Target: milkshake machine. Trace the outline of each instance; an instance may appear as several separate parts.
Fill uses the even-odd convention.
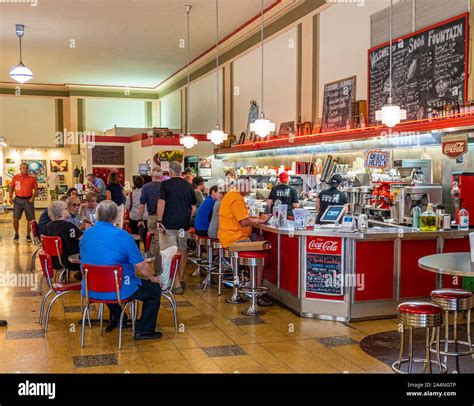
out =
[[[474,226],[474,172],[454,172],[452,175],[452,183],[451,196],[453,197],[455,205],[455,216],[456,224],[458,224],[459,216],[459,211],[463,208],[467,210],[469,214],[469,218],[470,226]]]

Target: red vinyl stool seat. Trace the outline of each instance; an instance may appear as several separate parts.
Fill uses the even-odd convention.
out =
[[[427,369],[431,374],[433,365],[439,369],[439,373],[447,373],[447,368],[446,363],[441,363],[440,342],[440,328],[443,322],[443,308],[437,304],[426,302],[413,301],[402,303],[398,306],[398,312],[401,337],[399,359],[392,364],[392,370],[397,373],[408,374],[412,373],[413,364],[424,364],[424,373]],[[413,337],[415,328],[425,328],[425,358],[415,358],[413,346],[414,339]],[[405,336],[408,332],[408,351],[407,358],[404,358],[405,346]],[[436,345],[435,352],[436,360],[431,360],[432,342]],[[406,364],[408,365],[405,371],[401,367]],[[434,334],[430,338],[430,332]]]
[[[268,258],[268,254],[269,255],[267,251],[245,251],[241,252],[238,252],[239,259],[240,258],[256,258],[254,259],[260,258],[264,259]]]
[[[431,296],[433,297],[445,299],[467,299],[471,297],[472,297],[472,292],[462,289],[450,288],[446,288],[448,289],[438,289],[431,292]]]
[[[408,302],[398,305],[398,311],[409,314],[420,315],[433,315],[442,314],[442,308],[439,306],[431,303],[423,302]]]
[[[446,365],[449,357],[455,357],[455,371],[459,373],[459,357],[464,356],[473,356],[471,333],[471,309],[474,308],[474,297],[472,292],[466,290],[453,288],[446,288],[444,289],[437,289],[431,292],[431,299],[433,303],[442,307],[444,314],[444,337],[440,342],[443,348],[440,354],[444,356],[444,362]],[[466,330],[466,341],[461,341],[458,336],[458,312],[466,312],[467,317]],[[450,340],[450,324],[449,322],[450,314],[453,314],[452,332],[453,336]],[[464,351],[459,350],[459,346],[463,346]],[[431,351],[434,351],[433,344]]]

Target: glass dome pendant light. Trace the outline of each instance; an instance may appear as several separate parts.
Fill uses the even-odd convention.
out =
[[[261,111],[260,116],[255,122],[250,124],[250,131],[255,132],[259,137],[264,138],[268,136],[271,132],[275,131],[275,123],[273,123],[269,120],[265,118],[264,109],[264,4],[263,0],[261,0]]]
[[[189,110],[190,103],[190,99],[189,95],[190,91],[190,75],[189,71],[190,59],[190,55],[189,51],[190,47],[190,28],[189,30],[190,22],[190,13],[192,6],[190,5],[186,5],[185,10],[187,14],[187,41],[186,45],[187,49],[187,106],[187,132],[181,135],[179,141],[181,145],[188,149],[192,148],[198,144],[198,140],[192,136],[189,131],[190,125],[190,108]]]
[[[9,72],[9,76],[16,81],[23,84],[27,82],[33,78],[32,71],[26,66],[24,64],[22,60],[22,44],[21,40],[24,34],[24,25],[16,24],[16,34],[19,39],[20,61],[17,65],[11,68]]]
[[[228,139],[228,135],[220,129],[220,116],[219,93],[219,32],[218,28],[219,18],[219,9],[218,0],[215,1],[216,5],[216,76],[217,102],[217,123],[216,128],[207,134],[207,139],[211,141],[213,144],[218,145],[224,141]]]
[[[397,105],[392,103],[392,89],[393,85],[392,80],[392,52],[393,30],[393,0],[390,0],[390,46],[389,55],[390,60],[389,85],[389,96],[387,102],[381,109],[376,111],[376,120],[381,122],[388,127],[392,128],[399,124],[401,120],[406,119],[406,110],[402,109]]]

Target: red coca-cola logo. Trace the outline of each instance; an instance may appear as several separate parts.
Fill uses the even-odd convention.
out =
[[[336,254],[340,254],[341,251],[340,246],[340,239],[335,240],[331,239],[322,239],[318,238],[309,240],[308,245],[308,251],[318,252],[319,253]]]
[[[466,138],[461,140],[454,140],[444,141],[442,144],[442,150],[443,154],[449,157],[453,158],[457,158],[460,156],[464,155],[467,151],[468,147]]]

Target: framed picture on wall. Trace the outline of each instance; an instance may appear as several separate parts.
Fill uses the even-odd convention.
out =
[[[55,167],[57,170],[57,172],[67,172],[68,170],[68,160],[66,159],[64,160],[50,160],[50,169],[52,172]]]
[[[278,137],[286,137],[290,135],[290,134],[294,134],[295,128],[295,122],[293,121],[288,121],[290,122],[285,122],[281,123],[279,129],[278,133]]]

